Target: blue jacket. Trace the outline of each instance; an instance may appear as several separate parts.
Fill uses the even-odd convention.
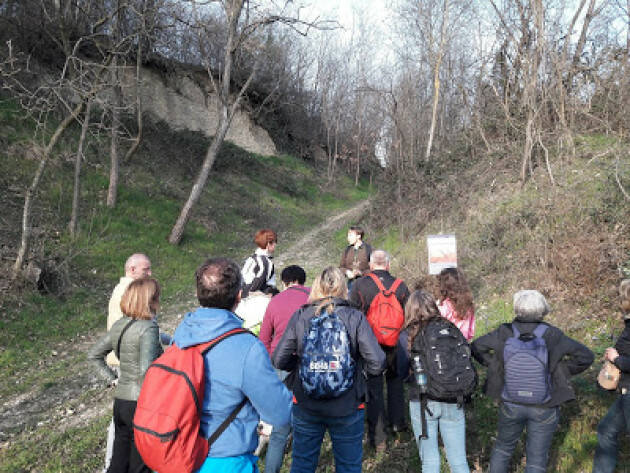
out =
[[[258,441],[256,429],[259,419],[273,425],[289,425],[292,396],[285,386],[281,383],[272,366],[267,352],[263,344],[255,337],[249,334],[240,334],[225,339],[206,353],[204,363],[206,371],[206,380],[201,419],[201,431],[206,437],[210,436],[230,413],[242,400],[244,396],[249,399],[236,418],[219,437],[211,447],[208,457],[229,457],[251,453],[255,450]],[[210,308],[200,308],[195,311],[187,314],[174,333],[173,341],[178,347],[183,348],[208,341],[232,329],[241,327],[242,321],[230,311]]]

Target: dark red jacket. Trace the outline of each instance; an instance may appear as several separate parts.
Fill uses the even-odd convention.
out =
[[[272,298],[267,307],[262,323],[259,338],[263,343],[271,356],[279,342],[294,312],[307,303],[307,300],[310,293],[310,289],[301,285],[295,285],[289,287]]]

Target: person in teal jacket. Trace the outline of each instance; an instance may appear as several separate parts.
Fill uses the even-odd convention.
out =
[[[275,373],[264,345],[253,335],[246,333],[229,337],[206,353],[204,361],[206,371],[205,392],[202,405],[201,428],[203,434],[208,438],[244,398],[249,399],[235,419],[211,446],[207,459],[198,472],[257,472],[256,457],[252,454],[258,443],[257,427],[260,420],[273,425],[289,425],[292,398],[290,393]],[[172,341],[181,349],[211,340],[228,331],[241,327],[242,321],[232,312],[240,300],[241,276],[239,267],[231,260],[224,258],[212,258],[203,263],[196,272],[197,296],[201,307],[186,315],[177,328]]]

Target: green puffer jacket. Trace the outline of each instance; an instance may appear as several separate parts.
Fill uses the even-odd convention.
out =
[[[120,376],[114,395],[118,399],[134,401],[138,398],[145,373],[151,363],[162,354],[162,348],[159,339],[158,325],[152,320],[135,319],[123,335],[120,345]],[[106,365],[105,358],[109,352],[116,351],[121,333],[127,325],[134,319],[125,316],[114,323],[109,332],[94,345],[88,355],[88,360],[100,377],[111,382],[116,378],[115,372]]]

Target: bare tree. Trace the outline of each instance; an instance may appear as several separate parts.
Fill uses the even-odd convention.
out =
[[[225,0],[220,3],[225,20],[226,38],[221,66],[222,70],[220,79],[215,79],[210,56],[205,48],[203,39],[198,37],[204,64],[218,101],[219,117],[215,133],[187,200],[184,204],[168,238],[170,244],[178,244],[181,240],[186,225],[190,218],[193,209],[199,200],[217,156],[234,116],[240,105],[244,95],[253,80],[258,66],[256,62],[251,66],[249,75],[235,93],[232,93],[232,77],[238,53],[244,48],[247,41],[251,39],[249,46],[255,49],[258,44],[255,35],[260,29],[279,22],[295,26],[303,25],[309,27],[326,27],[322,24],[302,22],[299,18],[292,18],[264,11],[262,15],[257,14],[261,9],[253,2],[245,2],[245,0]],[[200,36],[204,28],[204,18],[196,13],[196,27]],[[191,1],[194,9],[197,2]]]
[[[91,111],[93,100],[89,97],[85,109],[79,142],[75,159],[74,179],[73,194],[71,216],[68,229],[71,237],[76,237],[77,229],[80,201],[81,177],[81,166],[82,162],[85,158],[83,150],[89,126]]]

